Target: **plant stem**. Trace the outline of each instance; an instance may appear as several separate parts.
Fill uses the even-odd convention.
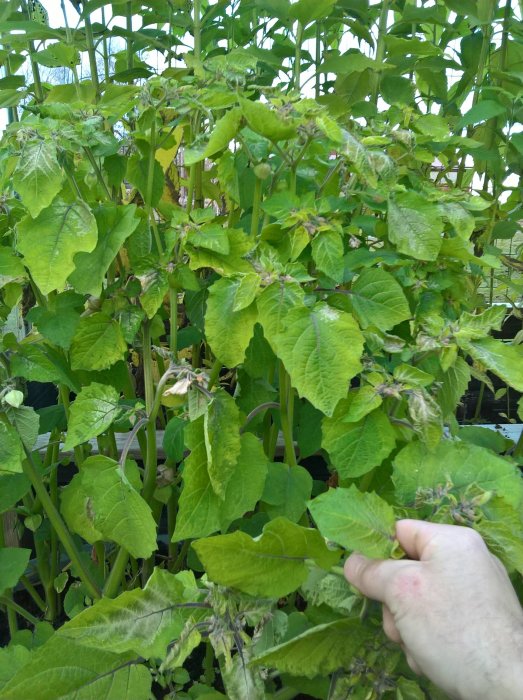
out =
[[[293,402],[293,394],[289,376],[281,362],[279,364],[279,380],[280,402],[280,413],[282,429],[285,446],[285,462],[290,466],[297,466],[292,430]]]
[[[20,579],[20,583],[24,586],[30,596],[39,609],[44,613],[46,612],[46,604],[44,600],[30,581],[24,574]]]
[[[292,84],[294,89],[298,92],[301,90],[301,52],[303,37],[303,32],[304,28],[301,22],[297,21],[295,51],[293,74],[293,79]]]
[[[145,395],[146,413],[149,420],[147,426],[147,450],[142,497],[150,504],[156,485],[157,455],[156,435],[154,411],[155,396],[153,374],[153,364],[151,348],[150,321],[145,321],[143,328],[143,357],[144,373]]]
[[[320,22],[316,22],[315,50],[315,99],[318,99],[320,95],[321,84],[320,80],[320,74],[318,69],[320,65],[322,57],[322,28]]]
[[[215,360],[210,370],[209,377],[209,383],[207,387],[209,391],[213,388],[217,381],[219,377],[222,366],[222,364],[219,360]]]
[[[24,618],[33,625],[36,625],[41,621],[28,612],[22,607],[5,595],[0,597],[0,604],[5,605],[8,611],[12,612],[16,620],[16,613],[17,613]],[[10,634],[11,632],[11,624],[10,626]],[[18,630],[15,628],[15,632]]]
[[[262,197],[262,180],[256,176],[253,198],[253,203],[251,223],[251,230],[250,234],[252,243],[256,242],[259,232],[260,212]]]
[[[383,0],[381,12],[378,24],[378,34],[375,59],[377,65],[382,65],[385,53],[385,39],[387,32],[388,15],[389,11],[390,0]],[[373,77],[372,94],[372,101],[376,106],[378,100],[380,81],[380,75],[377,71]]]
[[[132,37],[131,35],[133,30],[132,25],[132,0],[127,0],[126,17],[126,28],[128,33],[127,38],[127,67],[128,71],[131,71],[133,67],[133,60]],[[133,79],[130,77],[128,81],[130,85],[133,83]]]
[[[6,607],[8,622],[9,634],[12,639],[18,630],[16,615],[12,608],[8,603],[12,603],[12,589],[7,589],[2,597],[1,601]],[[5,547],[4,518],[0,517],[0,547]]]
[[[123,579],[124,578],[129,556],[129,554],[125,548],[120,547],[112,566],[110,573],[106,581],[103,591],[104,597],[113,598],[117,596]]]
[[[170,287],[169,290],[169,306],[170,310],[169,323],[169,345],[173,360],[176,364],[178,355],[177,350],[178,313],[178,296],[177,289]]]
[[[34,57],[36,53],[35,46],[33,41],[28,41],[28,50],[33,78],[36,102],[40,103],[44,101],[44,97],[38,65]],[[22,8],[27,15],[28,19],[31,19],[31,17],[26,0],[21,0],[21,4]]]
[[[84,564],[71,535],[50,496],[35,466],[31,452],[24,447],[27,459],[23,463],[24,472],[31,483],[58,537],[62,543],[74,567],[85,586],[90,596],[94,599],[100,598],[100,591],[94,579],[89,571]]]
[[[86,13],[84,20],[85,28],[86,43],[92,83],[95,89],[96,101],[98,101],[100,94],[100,88],[96,58],[96,53],[91,22],[89,13]]]

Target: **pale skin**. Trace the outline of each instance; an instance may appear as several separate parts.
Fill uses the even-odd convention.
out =
[[[409,664],[416,673],[425,675],[455,700],[521,700],[523,696],[523,612],[505,569],[499,560],[489,552],[482,538],[472,529],[458,526],[434,524],[411,520],[399,520],[396,525],[396,535],[409,560],[375,560],[353,553],[344,565],[347,580],[365,595],[383,604],[383,628],[389,638],[402,646]]]

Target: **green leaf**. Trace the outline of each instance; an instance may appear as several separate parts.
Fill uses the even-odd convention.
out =
[[[493,100],[482,100],[477,103],[457,122],[456,127],[457,129],[461,129],[472,124],[476,124],[497,117],[506,113],[506,108],[501,104]]]
[[[281,516],[293,522],[298,522],[306,509],[306,504],[311,495],[313,483],[312,477],[306,469],[300,466],[291,467],[282,463],[270,463],[268,467],[268,472],[263,493],[261,499],[265,505],[264,510],[272,520]]]
[[[241,449],[239,427],[239,410],[233,398],[223,389],[219,388],[214,394],[208,405],[204,418],[204,434],[207,457],[207,469],[213,490],[220,498],[224,499],[227,485],[234,472]]]
[[[251,243],[243,230],[230,229],[226,229],[226,233],[229,243],[229,254],[222,254],[206,248],[200,248],[191,246],[189,241],[187,241],[187,250],[190,255],[189,265],[191,270],[195,270],[205,267],[209,267],[215,270],[219,274],[223,276],[235,275],[239,273],[247,273],[252,272],[252,265],[243,257],[251,250]]]
[[[350,613],[359,599],[358,595],[354,593],[345,577],[337,573],[330,573],[314,567],[310,572],[307,581],[302,585],[301,590],[305,598],[310,605],[316,606],[326,605],[343,615]]]
[[[483,338],[471,341],[462,341],[458,339],[459,345],[475,360],[480,362],[489,370],[498,376],[510,386],[519,391],[523,391],[523,347],[514,345],[506,345],[502,341],[491,338]]]
[[[240,274],[236,277],[239,283],[235,293],[235,299],[233,307],[234,312],[242,310],[249,307],[256,297],[261,284],[261,280],[259,275],[255,273]]]
[[[43,209],[49,206],[62,187],[62,170],[57,159],[56,145],[50,139],[43,139],[34,141],[29,141],[24,144],[17,166],[13,174],[13,186],[20,195],[22,201],[33,218],[37,217]]]
[[[402,363],[394,368],[393,373],[394,379],[404,385],[406,388],[423,387],[430,385],[434,380],[434,376],[421,370],[417,367],[404,363]]]
[[[80,64],[80,53],[75,47],[61,42],[56,42],[49,45],[44,49],[38,51],[34,56],[35,61],[40,64],[50,68],[67,67],[75,66]]]
[[[11,249],[4,246],[0,246],[0,288],[4,287],[7,284],[14,281],[22,280],[26,277],[26,273],[22,261]]]
[[[335,414],[341,422],[358,422],[381,405],[383,399],[376,391],[375,387],[368,385],[364,385],[358,388],[350,390],[348,396],[339,404]]]
[[[514,516],[510,519],[515,522],[494,521],[483,518],[475,523],[473,527],[482,536],[490,550],[501,559],[508,571],[512,573],[515,569],[519,574],[523,573],[523,529],[521,525],[521,521],[517,514],[513,510]]]
[[[140,302],[148,318],[152,319],[156,314],[160,308],[169,289],[169,282],[166,270],[159,268],[149,269],[138,276],[142,289],[140,296]]]
[[[474,231],[476,224],[474,216],[462,206],[455,202],[445,202],[439,204],[440,213],[442,217],[450,222],[457,235],[464,240],[468,241]]]
[[[467,312],[463,312],[459,318],[459,330],[453,335],[460,340],[483,339],[492,329],[499,331],[507,314],[506,308],[502,305],[500,306],[492,306],[481,313],[477,314],[471,314]]]
[[[30,480],[22,473],[3,473],[3,469],[0,473],[0,514],[9,510],[20,500],[27,494],[31,487]],[[5,464],[1,456],[0,456],[0,465]],[[0,448],[0,455],[2,454],[2,448]]]
[[[127,351],[127,345],[123,337],[119,324],[103,313],[98,312],[88,316],[83,317],[80,321],[71,344],[71,365],[73,370],[98,370],[107,369],[120,360]]]
[[[336,0],[300,0],[289,7],[289,16],[298,21],[305,26],[318,19],[325,19],[332,11]]]
[[[226,486],[224,499],[219,498],[212,488],[207,467],[207,455],[202,415],[198,420],[187,425],[185,431],[186,444],[191,451],[183,465],[183,487],[179,502],[179,509],[173,541],[206,536],[218,530],[224,530],[236,519],[254,509],[262,494],[267,472],[267,460],[260,441],[252,434],[246,433],[241,436],[241,450],[233,473]]]
[[[412,81],[407,78],[399,76],[385,74],[382,78],[379,86],[381,95],[386,102],[391,105],[399,104],[400,105],[411,105],[414,100],[414,85]]]
[[[32,550],[15,547],[0,547],[0,595],[3,595],[7,589],[14,588],[25,571],[27,567]]]
[[[284,643],[271,648],[256,657],[252,662],[296,676],[303,676],[310,678],[319,675],[327,675],[341,669],[348,669],[353,658],[363,644],[369,640],[373,633],[372,628],[363,626],[359,619],[343,619],[316,626],[311,629]]]
[[[230,244],[226,229],[222,226],[218,224],[207,224],[193,230],[189,230],[187,236],[187,242],[193,246],[200,248],[204,248],[215,252],[221,255],[228,255],[230,251]]]
[[[262,325],[265,337],[274,349],[272,340],[274,336],[285,328],[285,317],[290,310],[303,304],[304,292],[298,283],[294,281],[289,282],[275,282],[266,287],[257,299],[257,305],[260,324]]]
[[[234,310],[238,290],[241,283],[239,278],[230,279],[222,278],[216,282],[210,287],[205,318],[205,328],[208,341],[216,357],[227,367],[234,367],[243,362],[246,349],[253,335],[254,328],[257,318],[256,306],[253,304],[238,311]]]
[[[254,102],[240,97],[240,105],[243,115],[251,129],[262,136],[274,142],[289,139],[296,135],[298,122],[297,120],[286,118],[275,111],[266,104],[259,102]]]
[[[152,207],[156,207],[161,199],[164,187],[164,173],[161,164],[154,158],[153,171],[153,180],[151,193],[151,202],[147,201],[149,194],[148,190],[150,149],[149,144],[146,144],[145,153],[141,154],[136,154],[130,157],[127,164],[127,168],[126,177],[139,191],[144,201]]]
[[[106,204],[94,210],[94,214],[99,232],[97,245],[93,251],[88,253],[80,252],[74,258],[76,269],[69,277],[69,281],[76,290],[83,294],[89,294],[97,297],[101,294],[106,273],[126,240],[136,229],[140,221],[135,215],[136,205],[119,206],[112,204]]]
[[[508,504],[516,508],[520,505],[523,495],[523,483],[519,472],[513,463],[479,446],[459,441],[444,440],[433,450],[428,450],[421,442],[413,442],[402,449],[394,459],[393,481],[395,485],[396,498],[404,505],[411,505],[415,503],[417,493],[428,490],[436,491],[437,487],[446,487],[450,484],[453,489],[460,491],[473,484],[485,491],[493,491],[504,498]]]
[[[378,558],[389,558],[395,546],[395,517],[393,509],[389,504],[373,492],[360,492],[353,484],[349,489],[343,488],[332,489],[322,494],[309,503],[309,510],[323,536],[347,549],[357,551],[369,557]]]
[[[339,560],[339,552],[329,550],[320,534],[315,530],[299,526],[283,518],[277,518],[266,525],[261,536],[255,539],[241,531],[198,540],[193,546],[211,580],[222,585],[237,589],[250,595],[277,598],[281,597],[295,590],[306,580],[308,573],[307,560],[312,558],[320,567],[328,569]]]
[[[398,193],[394,199],[389,199],[388,208],[388,236],[391,243],[395,244],[399,252],[416,259],[431,261],[436,260],[441,247],[443,225],[437,206],[427,201],[426,197],[416,192]]]
[[[114,460],[101,455],[87,458],[83,463],[80,471],[62,491],[62,512],[70,529],[79,534],[91,544],[100,539],[114,542],[126,548],[132,556],[138,558],[148,558],[156,549],[156,525],[149,506],[134,488],[129,478]],[[126,472],[130,469],[127,462]]]
[[[43,343],[32,343],[30,344],[19,344],[11,360],[11,376],[16,377],[22,377],[30,381],[45,382],[50,382],[58,384],[64,384],[75,392],[80,390],[76,381],[65,361],[54,349]]]
[[[173,416],[166,425],[162,445],[167,458],[179,463],[183,459],[184,447],[184,430],[187,424],[187,422],[177,416]]]
[[[248,647],[243,649],[241,654],[236,654],[232,659],[232,663],[224,665],[221,671],[221,675],[228,700],[245,700],[247,697],[250,700],[265,700],[266,698],[264,678],[258,669],[251,667],[249,663],[252,648]]]
[[[189,617],[196,613],[200,616],[202,611],[197,609],[197,588],[193,573],[185,571],[175,575],[159,568],[155,568],[145,587],[124,592],[115,599],[104,598],[77,615],[58,630],[57,634],[61,637],[72,640],[85,646],[117,653],[133,652],[145,659],[153,658],[164,659],[168,645],[179,637]]]
[[[34,700],[89,700],[100,698],[107,700],[150,700],[151,679],[150,671],[144,666],[135,664],[139,661],[131,654],[121,655],[84,646],[55,634],[32,654],[30,660],[13,677],[2,690],[2,700],[20,700],[25,697]]]
[[[344,264],[343,257],[344,251],[342,237],[335,231],[320,231],[314,238],[311,245],[313,259],[318,269],[336,282],[342,283],[344,274]]]
[[[83,388],[71,406],[67,435],[64,445],[64,449],[69,450],[78,445],[101,434],[112,424],[119,412],[119,394],[116,389],[110,386],[92,382],[89,386]]]
[[[68,350],[84,309],[84,298],[72,291],[66,291],[60,294],[50,296],[46,307],[35,306],[29,312],[28,319],[37,326],[39,332],[50,342],[64,349]]]
[[[22,443],[15,429],[11,424],[0,419],[0,474],[7,473],[20,473],[23,471],[21,462],[25,459],[25,455]]]
[[[363,337],[356,323],[351,315],[320,302],[310,309],[305,306],[294,308],[285,316],[285,330],[268,337],[277,355],[282,361],[291,378],[292,385],[296,388],[300,396],[307,398],[313,405],[327,415],[332,415],[339,400],[345,396],[350,379],[357,374],[361,367],[360,359],[363,349]]]
[[[379,268],[364,270],[352,286],[351,297],[353,308],[363,329],[373,324],[383,331],[390,330],[396,325],[410,318],[411,314],[407,300],[400,285],[392,275]]]
[[[77,253],[83,252],[90,253],[95,248],[97,241],[97,226],[95,218],[86,204],[81,199],[69,204],[58,197],[34,219],[27,216],[20,221],[17,227],[19,239],[16,247],[24,257],[24,262],[42,293],[47,294],[55,290],[64,290],[67,279],[75,268],[74,258]]]
[[[482,447],[493,451],[498,454],[504,453],[514,445],[513,441],[505,437],[501,432],[485,427],[473,425],[467,425],[460,428],[457,432],[457,437],[462,440]]]
[[[377,176],[367,150],[356,137],[350,133],[345,131],[344,134],[344,140],[342,152],[350,162],[356,171],[367,183],[372,188],[376,187],[378,182]]]
[[[203,154],[203,158],[208,158],[228,147],[230,142],[236,135],[240,126],[242,115],[242,110],[238,107],[234,107],[228,111],[217,121],[211,134],[207,145]]]
[[[382,463],[385,458],[389,456],[394,448],[396,440],[395,432],[383,410],[373,411],[357,422],[348,423],[342,422],[345,411],[344,401],[341,401],[332,417],[323,418],[322,427],[323,436],[322,446],[328,453],[332,463],[342,480],[361,476]]]
[[[31,451],[35,445],[39,432],[40,417],[32,407],[22,405],[16,408],[12,407],[6,408],[6,413],[10,421],[15,428],[24,446]]]
[[[438,377],[438,381],[441,382],[441,387],[438,392],[437,399],[441,407],[444,419],[449,415],[453,414],[458,402],[465,392],[471,379],[471,374],[469,366],[463,358],[458,356],[453,366],[449,367],[449,369]]]

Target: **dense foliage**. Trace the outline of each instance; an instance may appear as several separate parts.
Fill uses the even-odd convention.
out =
[[[0,145],[0,490],[0,604],[5,608],[11,641],[0,651],[0,695],[6,700],[197,698],[382,698],[443,698],[441,693],[411,673],[400,653],[381,633],[379,609],[348,586],[340,569],[347,552],[358,550],[374,557],[404,556],[393,536],[395,519],[404,515],[474,527],[514,574],[523,573],[522,446],[478,426],[459,427],[454,412],[472,376],[492,389],[492,374],[520,393],[523,389],[522,347],[490,336],[505,322],[506,306],[489,306],[494,288],[514,306],[523,288],[511,274],[522,262],[495,244],[518,234],[521,205],[518,180],[523,166],[523,138],[513,127],[522,117],[523,42],[517,9],[488,0],[420,2],[348,0],[248,0],[72,3],[81,16],[76,27],[51,28],[38,3],[13,0],[0,7],[0,101],[10,118]],[[35,410],[34,393],[46,385],[54,398]],[[47,82],[41,71],[61,68],[67,83]]]

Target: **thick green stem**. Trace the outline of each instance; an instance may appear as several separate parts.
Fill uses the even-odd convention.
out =
[[[387,33],[388,16],[390,3],[390,0],[383,0],[381,12],[378,25],[378,34],[375,59],[377,65],[380,65],[383,61],[385,54],[385,40]],[[372,102],[377,105],[380,83],[380,75],[377,71],[373,76],[372,85]]]
[[[207,387],[209,391],[213,388],[219,378],[220,372],[222,368],[222,364],[219,360],[215,360],[211,368],[209,375],[209,382]]]
[[[155,414],[155,394],[153,374],[153,364],[151,346],[150,321],[145,321],[143,328],[143,358],[146,412],[148,418],[147,431],[147,448],[144,479],[142,495],[147,502],[150,503],[156,487],[157,456]]]
[[[11,589],[6,589],[0,602],[5,605],[7,614],[9,633],[12,639],[18,630],[16,615],[10,603],[12,603],[12,593]],[[5,546],[4,520],[3,516],[0,520],[0,548]]]
[[[292,430],[293,404],[294,400],[289,375],[280,361],[279,370],[280,411],[282,429],[285,447],[285,462],[291,466],[297,466]]]
[[[260,219],[260,215],[262,196],[262,180],[256,176],[255,182],[251,223],[251,240],[253,244],[258,238]]]
[[[104,597],[113,598],[117,596],[119,592],[121,584],[124,578],[127,565],[129,558],[129,553],[122,547],[120,547],[104,587],[103,593]]]
[[[169,324],[169,329],[170,333],[169,338],[169,346],[172,356],[173,361],[177,362],[177,343],[178,321],[178,296],[176,288],[170,287],[169,292],[169,305],[170,309]]]
[[[318,99],[320,95],[321,85],[321,76],[318,69],[321,63],[322,57],[322,27],[319,21],[316,24],[315,49],[315,71],[316,69],[315,78],[315,99]]]
[[[96,59],[96,51],[91,23],[89,14],[86,14],[84,22],[85,22],[85,27],[86,43],[91,76],[96,95],[96,101],[98,101],[100,94],[100,85],[98,75],[98,71]]]
[[[40,620],[32,615],[28,612],[22,607],[6,596],[0,596],[0,604],[6,606],[8,613],[9,618],[9,611],[14,615],[16,621],[16,613],[17,613],[24,618],[33,625],[37,625],[40,621]],[[11,631],[11,621],[9,624],[11,637],[17,630],[16,622],[14,632]]]
[[[28,41],[28,50],[30,61],[33,78],[36,102],[40,103],[44,101],[44,96],[41,81],[38,64],[34,58],[36,53],[35,46],[33,41]],[[21,5],[24,11],[27,15],[29,19],[32,19],[31,14],[28,9],[28,6],[26,0],[21,0]]]
[[[293,71],[293,89],[298,92],[301,90],[301,53],[303,37],[303,32],[304,28],[301,22],[298,21],[297,26],[296,34],[295,53]]]
[[[35,466],[31,452],[26,449],[26,459],[23,463],[24,472],[31,483],[50,521],[50,522],[68,555],[77,573],[84,584],[90,596],[94,599],[100,598],[100,591],[94,579],[89,571],[85,566],[75,544],[73,539],[62,518],[51,498]]]
[[[132,33],[133,29],[132,24],[132,0],[128,0],[126,10],[126,28],[128,33],[127,36],[127,68],[130,72],[133,67],[133,58],[132,37]],[[130,85],[133,83],[133,79],[130,77],[128,81]]]
[[[46,612],[46,604],[45,602],[36,589],[27,577],[24,575],[20,578],[20,582],[24,587],[34,602],[40,610],[44,613]]]

